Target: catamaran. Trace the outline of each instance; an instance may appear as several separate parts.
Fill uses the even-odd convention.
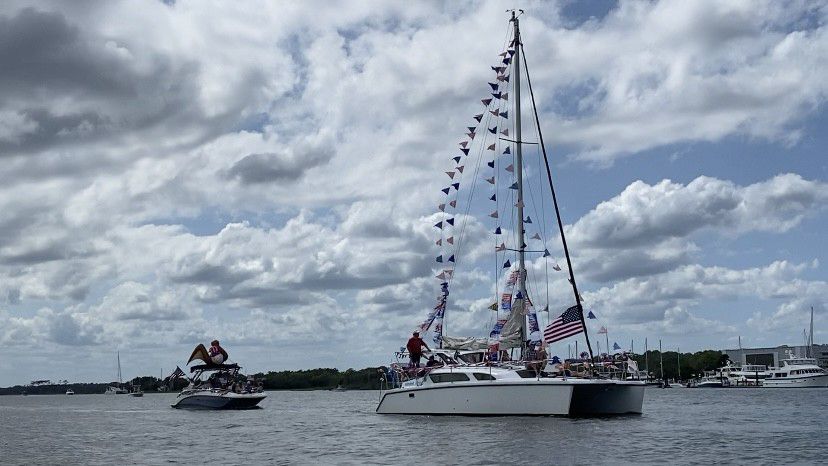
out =
[[[519,20],[523,10],[512,10],[510,20],[512,26],[499,56],[489,94],[482,101],[485,110],[475,116],[448,171],[449,185],[442,190],[447,199],[438,206],[440,221],[435,224],[440,236],[436,243],[442,251],[436,259],[441,269],[436,276],[440,283],[438,302],[418,330],[432,333],[436,349],[429,354],[437,357],[425,368],[405,368],[399,359],[382,373],[383,386],[376,412],[384,414],[529,415],[597,415],[641,413],[645,385],[643,381],[602,379],[589,364],[581,377],[561,365],[545,370],[546,360],[537,360],[533,348],[584,333],[588,350],[585,361],[594,361],[585,323],[582,302],[576,283],[547,157],[520,33]],[[472,203],[473,196],[482,192],[493,203],[494,211],[489,214],[493,235],[495,304],[489,307],[498,314],[488,338],[444,336],[445,313],[456,266],[460,265],[462,248],[468,244],[468,219],[479,207]],[[530,292],[537,297],[545,281],[548,308],[549,273],[542,280],[527,273],[526,254],[536,254],[542,258],[531,270],[546,269],[552,259],[547,247],[544,212],[547,183],[566,261],[574,302],[561,307],[566,310],[546,328],[542,335]],[[521,124],[521,74],[523,70],[528,87],[538,141],[523,140]],[[543,166],[532,171],[541,181],[536,185],[526,177],[523,152],[526,145],[536,148]],[[460,198],[460,183],[472,185],[466,198]],[[519,352],[518,361],[507,360],[510,352]],[[532,236],[527,236],[527,229],[541,225]],[[505,286],[498,291],[500,277],[505,279]],[[562,271],[558,263],[552,263],[552,270]]]

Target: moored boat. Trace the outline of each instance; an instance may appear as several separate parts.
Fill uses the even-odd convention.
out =
[[[781,368],[773,368],[768,372],[769,376],[764,379],[763,386],[771,388],[819,388],[828,387],[828,372],[818,366],[816,360],[812,358],[797,358],[789,355],[788,359],[783,359]]]

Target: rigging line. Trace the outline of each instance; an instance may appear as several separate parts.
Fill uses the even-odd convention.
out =
[[[539,138],[540,145],[543,155],[552,198],[567,263],[572,287],[579,310],[579,314],[590,356],[590,362],[594,357],[583,312],[583,308],[575,279],[570,256],[564,233],[562,222],[552,179],[551,171],[547,154],[543,140],[542,132],[540,128],[539,120],[533,90],[529,76],[528,68],[525,51],[521,43],[517,44],[523,53],[523,59],[528,88],[529,88],[533,111]]]

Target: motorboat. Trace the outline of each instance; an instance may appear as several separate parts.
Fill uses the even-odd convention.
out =
[[[123,394],[127,394],[130,392],[129,391],[119,386],[115,385],[111,385],[106,388],[104,394],[109,395]]]
[[[727,378],[721,375],[721,373],[717,371],[705,371],[704,376],[697,381],[692,385],[695,388],[721,388],[730,386],[730,380]]]
[[[66,389],[68,390],[64,393],[67,395],[73,395],[76,393],[71,389]]]
[[[213,409],[217,410],[232,409],[248,409],[255,408],[266,396],[261,390],[252,388],[247,389],[241,388],[243,378],[239,373],[241,367],[236,364],[204,364],[190,367],[193,376],[188,378],[190,382],[177,396],[175,402],[170,405],[174,408],[199,409]]]
[[[130,396],[135,397],[143,397],[144,393],[142,390],[140,385],[134,385],[133,384],[132,389],[129,393]]]
[[[828,387],[828,373],[822,368],[818,366],[816,359],[810,358],[799,358],[789,355],[788,359],[783,359],[781,368],[773,368],[769,372],[769,376],[764,379],[763,386],[773,388],[797,388]]]

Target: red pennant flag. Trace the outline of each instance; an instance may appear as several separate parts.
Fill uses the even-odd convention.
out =
[[[509,134],[508,128],[501,131],[502,136],[503,135],[506,136],[510,135]]]
[[[498,218],[498,213],[499,212],[495,211],[488,215],[493,218]]]
[[[504,251],[506,249],[505,244],[506,243],[501,243],[500,245],[495,248],[497,252]]]
[[[446,240],[447,243],[450,244],[454,244],[454,238],[452,237],[448,237]]]
[[[457,201],[455,200],[451,200],[453,201],[450,201],[449,205],[452,207],[456,208],[456,205]]]
[[[446,171],[448,172],[444,172],[452,179],[454,179],[455,172],[451,171]]]
[[[481,102],[486,106],[487,106],[491,103],[492,99],[493,98],[485,98],[487,99],[482,99]]]
[[[463,173],[464,166],[457,166],[456,169],[459,173]]]
[[[475,133],[466,133],[469,138],[473,140],[475,136]]]
[[[466,146],[467,148],[468,142],[469,141],[464,141],[459,143],[460,146],[465,148]]]
[[[486,148],[489,150],[494,151],[495,149],[496,144],[492,144]]]
[[[441,246],[442,244],[442,238],[436,241],[436,245]]]
[[[438,208],[439,210],[444,212],[445,210],[445,205],[446,204],[442,203],[438,205]]]
[[[511,164],[504,169],[508,172],[514,172],[514,166]]]
[[[485,180],[491,184],[495,184],[495,178],[493,177],[489,178],[488,178]]]
[[[491,110],[490,113],[495,116],[499,116],[499,109],[494,109],[496,110]]]
[[[504,93],[501,95],[501,99],[506,100],[508,100],[508,93]]]

